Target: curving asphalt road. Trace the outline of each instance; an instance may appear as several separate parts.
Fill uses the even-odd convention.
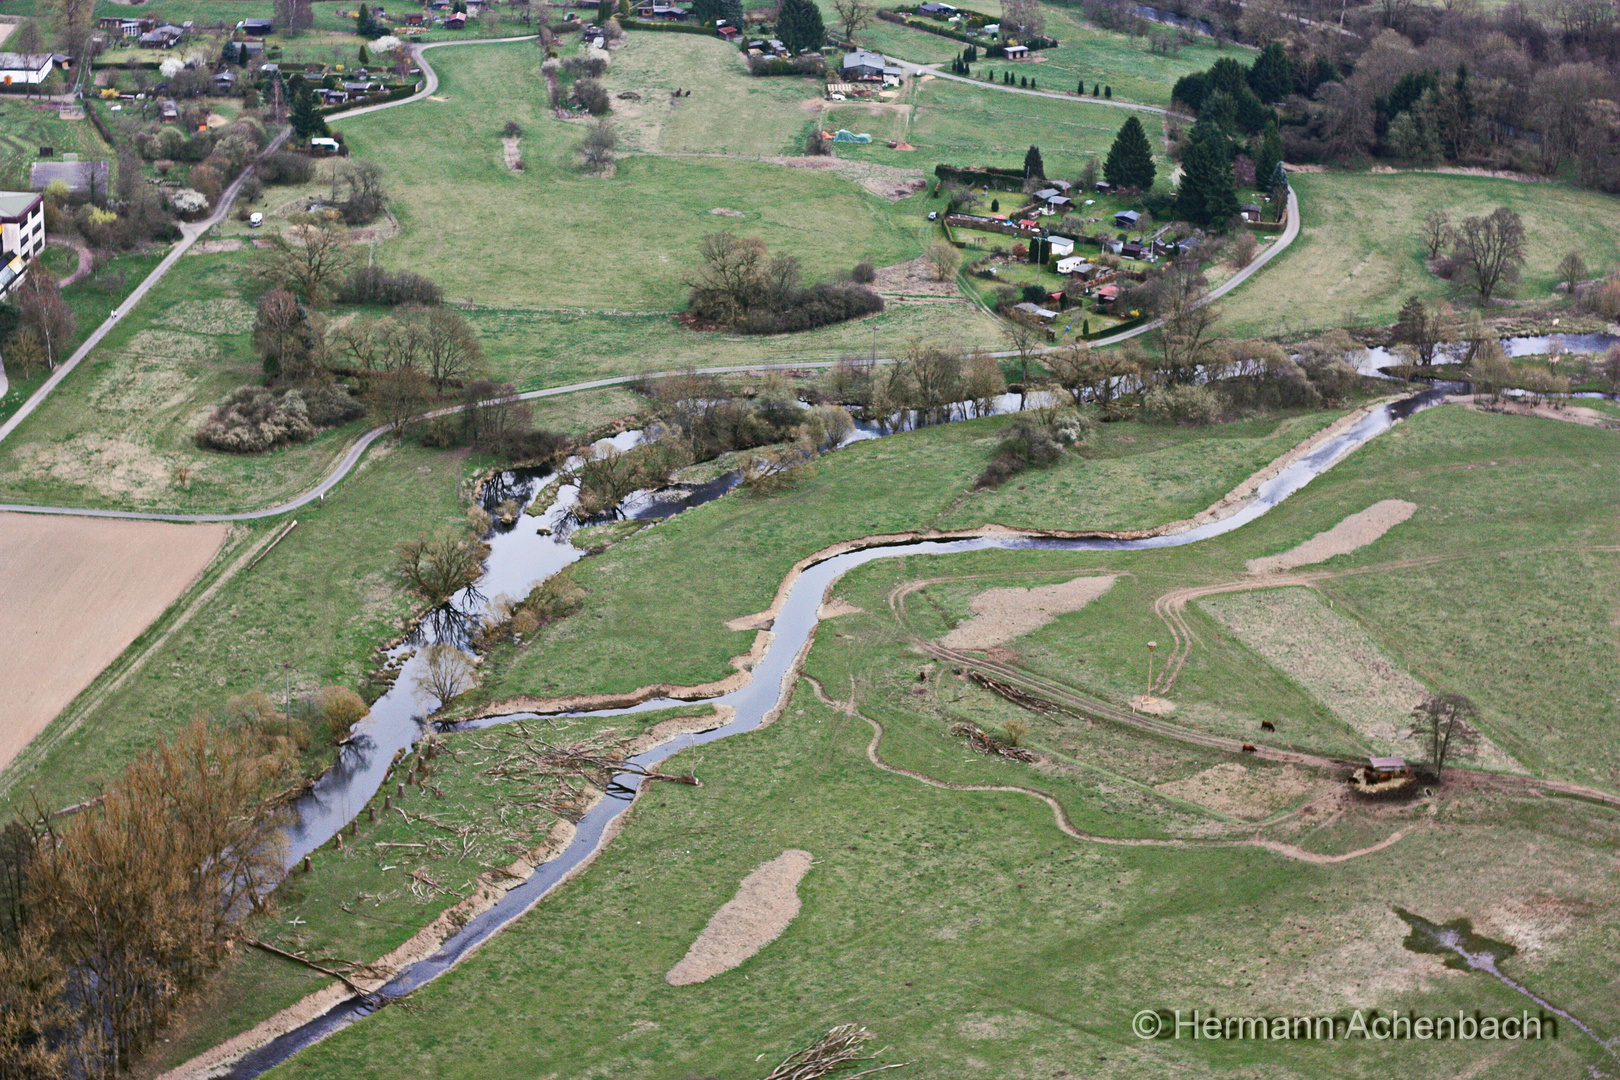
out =
[[[291,500],[259,510],[220,514],[188,514],[0,503],[0,511],[100,518],[206,523],[260,520],[282,515],[321,500],[351,473],[369,447],[394,428],[386,424],[369,431],[354,441],[319,483]],[[201,222],[182,227],[183,239],[95,332],[0,429],[0,441],[7,437],[160,279],[193,243],[226,216],[247,174],[247,169],[225,192],[215,213]],[[438,89],[439,77],[421,53],[440,46],[490,44],[529,40],[532,35],[432,43],[414,48],[424,79],[423,89],[406,98],[334,114],[330,119],[341,120],[423,100]],[[1199,303],[1212,303],[1249,279],[1291,244],[1300,231],[1299,204],[1292,188],[1288,195],[1289,222],[1281,236],[1249,265],[1206,295]],[[632,383],[640,379],[675,375],[675,370],[608,377],[526,392],[518,395],[521,400],[533,400]],[[696,369],[700,374],[732,374],[779,369],[830,368],[838,361],[789,361]],[[1061,100],[1077,100],[1071,95],[1022,90],[950,76],[919,65],[904,64],[915,73],[924,71],[976,85]],[[1108,346],[1147,333],[1161,325],[1161,319],[1091,342],[1094,347]],[[1163,113],[1167,110],[1122,102],[1109,102],[1112,106]],[[284,128],[263,152],[269,154],[287,138],[291,130]],[[427,412],[416,420],[454,413],[458,406]],[[1018,354],[1005,352],[992,355],[1006,357]]]

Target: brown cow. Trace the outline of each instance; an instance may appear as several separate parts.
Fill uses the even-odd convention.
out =
[[[1242,752],[1247,753],[1256,753],[1257,749],[1254,745],[1248,744],[1242,744]]]
[[[1263,731],[1276,732],[1276,727],[1272,721],[1266,720],[1262,720],[1260,726]]]

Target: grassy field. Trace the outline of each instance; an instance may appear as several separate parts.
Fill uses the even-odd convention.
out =
[[[1092,1062],[1112,1076],[1278,1074],[1302,1076],[1450,1075],[1487,1066],[1491,1076],[1536,1077],[1595,1065],[1604,1052],[1571,1028],[1536,1046],[1471,1042],[1136,1042],[1129,1019],[1140,1008],[1202,1009],[1223,1015],[1338,1014],[1364,1009],[1513,1016],[1530,1004],[1498,983],[1404,949],[1396,905],[1440,922],[1459,917],[1519,949],[1502,970],[1606,1036],[1620,1024],[1601,954],[1620,923],[1606,868],[1612,811],[1451,787],[1434,805],[1372,807],[1341,800],[1334,779],[1159,741],[1064,716],[1023,712],[920,660],[908,639],[948,630],[983,587],[1044,583],[1102,569],[1121,575],[1113,593],[1012,644],[1014,663],[1113,699],[1138,690],[1141,642],[1164,633],[1150,600],[1168,588],[1240,577],[1244,559],[1285,549],[1382,497],[1419,500],[1418,514],[1372,545],[1323,565],[1337,571],[1386,568],[1320,581],[1319,592],[1428,686],[1470,694],[1485,708],[1487,733],[1534,769],[1611,786],[1619,764],[1601,735],[1615,720],[1616,668],[1594,656],[1613,649],[1614,558],[1588,546],[1613,542],[1620,490],[1592,464],[1612,455],[1614,435],[1569,424],[1484,415],[1450,407],[1421,414],[1357,453],[1255,524],[1196,547],[1137,553],[998,552],[880,561],[848,575],[833,595],[861,610],[823,626],[806,671],[883,726],[882,759],[948,782],[1032,785],[1059,798],[1080,830],[1142,840],[1185,837],[1184,847],[1106,845],[1063,837],[1045,806],[1015,794],[943,791],[873,768],[864,755],[872,730],[861,718],[819,705],[804,683],[774,728],[675,759],[704,776],[703,789],[659,790],[643,801],[620,837],[585,875],[401,1009],[391,1009],[291,1060],[276,1076],[499,1074],[751,1077],[834,1022],[864,1022],[919,1076],[1045,1077]],[[1324,706],[1190,608],[1201,643],[1171,691],[1180,723],[1237,732],[1274,716],[1283,730],[1265,740],[1355,753],[1357,737]],[[754,960],[697,988],[671,989],[660,979],[747,870],[790,846],[815,855],[796,923]],[[1046,764],[1035,768],[975,756],[944,731],[957,718],[993,728],[1021,716]],[[1395,846],[1336,865],[1312,865],[1252,849],[1201,842],[1260,834],[1324,853],[1351,853],[1409,828]],[[665,595],[676,595],[680,562],[711,559],[714,532],[682,545],[661,525],[586,565],[602,566],[661,533]],[[887,607],[895,585],[941,577],[910,602],[900,626]]]
[[[298,512],[298,526],[256,566],[232,579],[131,677],[82,716],[70,707],[4,777],[5,799],[14,808],[36,791],[46,807],[76,802],[97,781],[123,766],[129,757],[198,714],[213,714],[230,697],[250,691],[282,693],[285,663],[291,663],[294,692],[306,692],[331,683],[356,687],[371,669],[371,650],[391,636],[414,605],[393,586],[388,569],[395,544],[417,532],[460,521],[465,509],[462,479],[475,464],[464,456],[405,447],[376,449],[325,504]],[[160,622],[131,648],[140,651],[168,624]],[[286,522],[278,520],[253,526],[255,537]],[[71,723],[75,729],[65,738],[55,737]]]
[[[1294,337],[1332,327],[1392,324],[1400,307],[1412,294],[1441,299],[1452,287],[1425,269],[1418,228],[1430,210],[1445,209],[1453,219],[1486,214],[1501,204],[1518,211],[1525,225],[1529,258],[1515,296],[1535,300],[1551,297],[1559,258],[1576,250],[1597,273],[1620,262],[1620,241],[1615,240],[1620,208],[1612,197],[1559,184],[1531,184],[1495,179],[1415,173],[1389,175],[1310,173],[1292,176],[1302,207],[1302,232],[1288,251],[1222,304],[1227,312],[1221,330],[1234,336]]]
[[[718,154],[675,157],[625,153],[611,179],[581,175],[574,150],[584,136],[584,124],[552,120],[546,107],[537,51],[527,43],[442,51],[435,58],[443,99],[346,121],[340,125],[354,151],[383,165],[405,233],[378,253],[388,263],[411,267],[445,282],[449,293],[492,305],[585,307],[618,311],[672,311],[684,306],[683,278],[689,273],[703,235],[726,228],[739,228],[802,260],[808,277],[822,276],[865,259],[884,265],[918,254],[909,239],[890,228],[888,202],[823,171],[780,167]],[[628,68],[636,50],[719,52],[715,60],[734,63],[719,44],[687,35],[634,35],[620,62]],[[501,158],[501,127],[508,117],[524,126],[522,173],[507,169]],[[699,88],[675,110],[733,110],[734,103]],[[781,103],[768,91],[749,96],[762,104],[767,130]],[[659,85],[641,84],[643,111],[668,90]],[[679,137],[696,139],[716,121],[699,118]],[[790,149],[773,134],[747,152]],[[752,116],[731,112],[737,130],[750,128]],[[711,213],[715,208],[737,211],[741,219]],[[663,77],[649,64],[648,79]]]
[[[871,146],[837,146],[839,157],[919,167],[930,173],[937,163],[1021,168],[1029,145],[1040,145],[1049,177],[1074,177],[1091,154],[1104,159],[1121,125],[1131,113],[1104,106],[1007,93],[987,86],[976,87],[948,80],[931,79],[911,89],[901,103],[883,110],[895,117],[875,116],[873,107],[853,104],[831,107],[824,126],[829,130],[845,127],[874,134]],[[1162,155],[1162,123],[1156,116],[1140,115]],[[887,148],[882,142],[902,138],[917,147],[914,153],[898,153]],[[1160,175],[1168,177],[1168,164],[1160,159]],[[914,111],[906,115],[899,106],[910,103]]]
[[[1060,46],[1039,52],[1037,61],[1014,63],[986,59],[972,70],[980,78],[989,70],[999,81],[1002,71],[1012,71],[1015,76],[1035,77],[1041,90],[1073,91],[1083,77],[1089,94],[1094,83],[1112,87],[1114,99],[1161,106],[1169,105],[1171,87],[1181,75],[1209,68],[1219,57],[1235,55],[1247,62],[1253,51],[1239,46],[1221,48],[1205,40],[1183,46],[1172,56],[1151,52],[1147,38],[1137,39],[1090,25],[1077,9],[1043,3],[1047,34],[1059,40]],[[918,63],[943,63],[959,55],[966,46],[962,42],[876,19],[855,37],[860,45]],[[997,4],[967,4],[962,6],[1000,15]],[[830,27],[836,19],[829,3],[821,4]]]
[[[1330,421],[1332,414],[1318,413],[1278,420],[1248,421],[1204,432],[1135,424],[1103,425],[1095,443],[1060,468],[1028,474],[995,491],[968,491],[993,452],[997,433],[1012,417],[955,424],[853,445],[822,461],[818,474],[779,498],[727,497],[653,528],[568,571],[590,596],[580,615],[546,629],[521,651],[503,647],[491,654],[483,697],[574,692],[575,688],[621,693],[653,682],[702,683],[727,675],[729,657],[747,651],[753,635],[725,630],[724,622],[768,607],[782,576],[797,559],[841,540],[911,529],[972,527],[993,521],[1007,526],[1105,530],[1143,528],[1188,516],[1210,505],[1248,475]],[[645,617],[671,595],[684,601],[656,618]]]
[[[240,252],[184,258],[107,338],[102,346],[0,449],[0,488],[14,501],[76,501],[84,504],[197,512],[262,506],[305,489],[320,475],[366,421],[323,432],[313,442],[261,455],[232,455],[201,450],[192,442],[196,425],[231,389],[262,380],[261,366],[248,345],[255,304],[263,286],[249,276],[250,256]],[[95,327],[96,307],[81,312],[81,331]]]

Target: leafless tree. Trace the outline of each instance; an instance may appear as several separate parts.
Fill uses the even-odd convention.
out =
[[[727,230],[705,236],[700,248],[700,261],[693,277],[686,282],[689,287],[710,297],[727,316],[721,321],[731,323],[754,303],[767,256],[767,247],[761,239],[740,237]]]
[[[418,696],[428,697],[436,708],[441,708],[471,688],[475,680],[475,666],[470,656],[454,645],[438,643],[426,647],[423,651],[423,663],[414,678]]]
[[[16,300],[21,310],[20,328],[33,332],[43,348],[48,361],[53,367],[72,344],[76,325],[76,314],[61,296],[57,279],[37,259],[19,285]]]
[[[1008,342],[1017,353],[1020,366],[1020,408],[1029,388],[1029,360],[1045,337],[1045,328],[1038,317],[1028,312],[1014,310],[1008,314],[1002,325],[1002,331]]]
[[[1440,251],[1452,242],[1453,236],[1449,213],[1441,208],[1429,211],[1421,226],[1421,237],[1431,259],[1437,257]]]
[[[280,289],[269,289],[261,299],[253,327],[253,344],[267,370],[295,382],[313,373],[310,364],[315,344],[314,335],[304,311],[292,294]]]
[[[967,362],[963,388],[965,397],[975,418],[992,415],[996,398],[1006,391],[1005,379],[997,358],[981,350],[975,352]]]
[[[1431,307],[1420,297],[1413,296],[1402,306],[1391,337],[1393,342],[1408,347],[1420,366],[1431,366],[1439,346],[1446,338],[1452,322],[1445,307]]]
[[[1577,252],[1568,252],[1560,261],[1557,270],[1560,282],[1564,284],[1566,292],[1572,299],[1575,295],[1577,286],[1587,278],[1589,271],[1583,257]]]
[[[444,603],[479,578],[489,548],[475,537],[452,530],[443,530],[433,533],[423,533],[400,544],[396,551],[395,574],[410,590],[435,605]]]
[[[1415,708],[1412,735],[1427,742],[1429,749],[1429,763],[1434,771],[1436,782],[1442,780],[1444,765],[1453,753],[1469,754],[1476,748],[1480,740],[1477,709],[1468,697],[1455,694],[1430,696]]]
[[[356,260],[345,236],[334,230],[314,225],[304,225],[291,230],[292,236],[280,233],[271,237],[267,257],[257,268],[261,277],[303,298],[311,306],[322,306],[334,297]]]
[[[1022,40],[1043,35],[1044,28],[1044,15],[1038,0],[1001,0],[1001,24],[1003,37],[1009,36]]]
[[[1168,296],[1158,335],[1161,353],[1158,370],[1166,382],[1174,384],[1192,384],[1197,380],[1198,368],[1210,359],[1214,343],[1213,330],[1220,317],[1220,310],[1216,305],[1202,302],[1200,297],[1176,290]]]
[[[599,174],[607,172],[614,165],[617,137],[611,122],[603,117],[590,122],[585,140],[581,144],[579,150],[585,171]]]
[[[366,400],[371,412],[394,430],[396,437],[402,435],[411,420],[420,415],[432,398],[431,385],[419,369],[406,368],[399,370],[380,372],[367,380]]]
[[[832,0],[837,25],[841,28],[844,41],[852,43],[857,32],[870,24],[874,10],[872,5],[865,0]]]
[[[1453,256],[1458,269],[1472,285],[1482,303],[1488,303],[1495,294],[1516,281],[1526,257],[1525,232],[1521,219],[1516,212],[1504,206],[1483,217],[1466,218],[1457,230]]]
[[[945,282],[954,281],[962,262],[962,254],[955,246],[944,240],[940,240],[929,246],[924,254],[935,281]]]
[[[478,338],[464,318],[457,312],[449,308],[438,306],[411,313],[410,323],[419,330],[422,369],[437,392],[442,394],[452,383],[459,383],[482,370],[484,359]]]

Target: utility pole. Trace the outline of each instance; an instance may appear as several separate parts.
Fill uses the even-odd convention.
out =
[[[1153,685],[1153,655],[1158,643],[1151,640],[1147,645],[1148,652],[1147,681],[1146,690],[1143,697],[1144,704],[1151,702]]]
[[[292,666],[291,662],[289,661],[283,663],[285,675],[285,713],[287,721],[290,723],[291,718],[290,713],[290,677]]]

